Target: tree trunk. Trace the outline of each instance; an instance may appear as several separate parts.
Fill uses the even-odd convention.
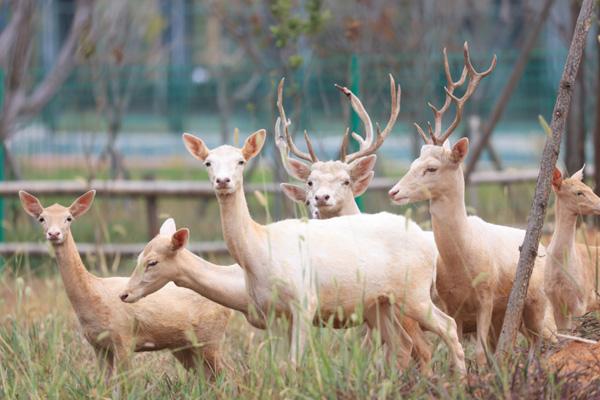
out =
[[[584,65],[581,65],[579,71],[573,91],[573,99],[567,125],[567,129],[568,133],[565,139],[565,162],[568,173],[570,174],[580,169],[585,162],[585,143],[586,135],[585,112],[585,89],[583,84],[584,80]],[[571,4],[572,26],[575,27],[578,13],[578,6],[579,2],[576,0],[572,0]],[[585,63],[585,49],[582,58],[582,64]]]
[[[579,14],[560,83],[550,126],[552,135],[546,139],[541,162],[540,169],[524,242],[520,249],[520,254],[514,283],[510,294],[496,353],[498,357],[504,358],[510,353],[514,345],[521,322],[522,313],[530,279],[537,253],[548,202],[552,172],[556,164],[560,149],[561,137],[564,131],[576,78],[586,41],[587,34],[592,22],[592,14],[596,0],[584,0]]]

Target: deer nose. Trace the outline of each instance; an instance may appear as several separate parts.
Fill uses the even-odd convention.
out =
[[[389,197],[393,197],[392,198],[396,196],[399,192],[399,190],[397,189],[393,189],[391,190],[390,190],[388,194],[389,194]]]
[[[217,178],[216,179],[216,183],[220,185],[225,184],[227,184],[231,182],[231,179],[228,177],[219,177]]]
[[[119,296],[122,301],[125,302],[128,297],[128,293],[124,293]]]
[[[48,231],[48,237],[51,239],[58,239],[60,234],[60,232],[58,231]]]
[[[317,204],[317,205],[321,205],[328,201],[330,199],[330,195],[328,194],[324,194],[326,195],[315,195],[315,200]]]

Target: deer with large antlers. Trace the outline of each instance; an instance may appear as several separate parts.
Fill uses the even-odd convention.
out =
[[[556,223],[554,232],[547,250],[547,255],[545,267],[545,290],[553,306],[554,315],[558,329],[571,329],[573,317],[578,317],[590,311],[597,310],[600,306],[600,296],[598,286],[598,273],[599,247],[575,242],[577,219],[578,215],[600,215],[600,197],[595,194],[592,189],[583,182],[583,168],[570,177],[564,178],[560,170],[555,167],[552,183],[552,187],[555,194]]]
[[[304,132],[308,152],[301,151],[294,142],[288,128],[291,123],[285,113],[282,96],[284,79],[279,82],[277,106],[280,113],[275,125],[275,140],[280,152],[282,162],[288,174],[305,183],[305,189],[288,183],[281,184],[284,193],[293,200],[307,204],[319,218],[329,218],[342,215],[349,215],[361,213],[354,198],[365,192],[374,175],[373,169],[376,159],[376,152],[391,132],[400,111],[401,90],[390,74],[391,110],[389,120],[382,132],[378,127],[377,137],[373,133],[373,127],[370,117],[359,99],[349,89],[336,85],[350,100],[353,108],[358,114],[365,127],[365,139],[353,131],[352,135],[359,143],[359,148],[355,153],[347,154],[347,150],[349,135],[347,130],[344,136],[340,152],[340,160],[330,161],[320,161],[317,157],[308,133]],[[309,164],[289,157],[290,150],[293,155]]]
[[[351,320],[362,307],[364,317],[369,326],[378,328],[382,337],[392,349],[403,349],[399,344],[407,334],[395,317],[400,310],[426,328],[440,336],[448,346],[454,363],[460,373],[465,373],[464,352],[459,342],[454,321],[433,304],[430,295],[430,286],[433,279],[431,261],[434,256],[434,251],[418,226],[392,214],[356,215],[323,220],[305,220],[291,219],[265,225],[255,222],[250,215],[243,189],[243,172],[245,164],[259,153],[264,144],[266,132],[262,129],[251,135],[241,148],[224,145],[210,150],[201,139],[185,133],[183,139],[189,152],[206,166],[219,203],[224,237],[230,253],[244,270],[248,292],[258,310],[268,316],[271,311],[281,315],[291,315],[290,333],[291,341],[290,358],[295,365],[302,354],[308,335],[308,330],[315,318]],[[396,242],[403,242],[406,246],[401,250]]]
[[[94,349],[100,366],[104,371],[108,380],[116,366],[127,367],[130,352],[156,351],[169,348],[186,369],[197,368],[201,362],[208,378],[221,368],[221,357],[220,342],[231,315],[231,311],[198,295],[190,290],[169,284],[153,295],[133,305],[121,302],[118,297],[127,284],[129,278],[121,277],[99,278],[87,271],[81,259],[70,229],[71,223],[88,211],[95,196],[95,191],[90,191],[78,198],[68,207],[55,204],[44,208],[36,197],[21,190],[19,194],[24,210],[38,221],[44,230],[46,238],[52,245],[67,295],[78,317],[84,336]],[[167,244],[174,252],[181,243],[174,241]],[[145,266],[149,271],[156,265],[154,260]]]
[[[353,131],[352,136],[359,142],[359,149],[351,154],[347,154],[348,138],[348,129],[345,133],[340,151],[340,160],[323,162],[318,159],[306,130],[304,136],[309,153],[301,152],[294,143],[288,128],[291,122],[286,116],[283,104],[283,89],[284,79],[282,78],[278,86],[277,106],[279,113],[275,126],[275,141],[280,153],[282,164],[290,175],[304,182],[305,187],[287,183],[280,184],[284,193],[292,200],[307,205],[312,217],[323,219],[347,215],[361,214],[354,197],[360,196],[368,187],[374,175],[373,169],[376,159],[375,153],[392,130],[400,109],[401,90],[390,74],[391,111],[389,120],[383,131],[378,128],[378,135],[374,142],[373,125],[369,115],[359,98],[348,88],[335,85],[350,101],[352,107],[357,113],[364,125],[365,139]],[[413,356],[422,365],[427,365],[431,358],[430,346],[423,332],[415,321],[405,317],[402,322],[414,346]],[[289,158],[290,149],[295,156],[310,163],[308,165],[301,161]]]
[[[408,172],[388,193],[396,204],[406,204],[420,201],[429,200],[433,231],[439,254],[437,266],[437,289],[449,312],[456,320],[459,332],[470,331],[475,327],[477,335],[476,356],[479,363],[486,363],[486,353],[490,349],[489,334],[493,323],[492,346],[499,332],[514,278],[520,249],[526,231],[488,223],[475,216],[467,216],[464,198],[465,183],[461,164],[468,152],[468,138],[461,138],[451,149],[447,140],[460,123],[465,103],[472,95],[482,79],[492,72],[496,64],[495,55],[489,68],[482,72],[477,72],[471,62],[467,42],[464,46],[464,66],[459,80],[453,81],[447,56],[444,48],[444,67],[448,85],[445,89],[445,101],[441,109],[429,104],[434,113],[434,126],[428,125],[428,137],[422,128],[415,124],[419,133],[426,143],[421,149],[420,156],[412,163]],[[543,258],[538,258],[530,283],[523,315],[523,331],[533,345],[542,334],[549,336],[554,327],[548,302],[543,290]],[[453,103],[457,112],[452,122],[446,130],[442,133],[442,117]],[[469,80],[464,95],[457,97],[455,90]],[[545,252],[540,246],[540,255]]]

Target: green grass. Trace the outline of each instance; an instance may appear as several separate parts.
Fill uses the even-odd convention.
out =
[[[434,355],[432,376],[425,376],[413,365],[405,371],[398,370],[393,363],[386,363],[381,349],[376,346],[361,347],[363,332],[360,328],[341,330],[312,328],[310,342],[300,367],[292,368],[287,360],[288,347],[280,325],[265,332],[250,328],[241,316],[235,315],[223,337],[224,356],[231,369],[225,371],[213,382],[207,382],[200,373],[187,372],[166,352],[137,354],[133,358],[131,369],[119,375],[107,385],[96,367],[93,352],[80,334],[73,312],[65,296],[60,279],[55,276],[38,279],[13,278],[6,274],[1,283],[0,351],[2,358],[0,369],[0,398],[26,398],[31,399],[62,398],[110,398],[118,387],[123,398],[180,398],[301,399],[328,398],[334,399],[441,398],[455,399],[476,398],[561,398],[569,387],[567,383],[555,382],[551,376],[533,367],[526,368],[521,353],[502,369],[469,367],[469,377],[465,380],[458,379],[448,364],[445,346],[438,343]],[[472,355],[472,344],[466,344],[467,356]]]

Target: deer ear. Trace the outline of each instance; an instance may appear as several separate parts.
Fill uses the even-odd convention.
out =
[[[350,170],[350,176],[353,181],[357,181],[360,180],[371,172],[375,164],[377,156],[374,154],[368,156],[360,158],[356,160],[349,164]]]
[[[43,208],[38,198],[32,195],[25,191],[21,190],[19,193],[19,197],[22,205],[27,214],[35,218],[39,217],[43,211]]]
[[[244,158],[247,161],[251,159],[257,155],[261,150],[265,142],[266,136],[266,129],[262,129],[257,131],[247,138],[241,150]]]
[[[202,139],[188,133],[183,133],[182,137],[184,144],[188,151],[196,158],[201,161],[205,160],[209,153],[209,149],[205,144]]]
[[[468,138],[464,137],[456,142],[452,147],[451,154],[452,160],[456,163],[461,163],[466,157],[468,153],[469,143]]]
[[[303,204],[307,203],[306,202],[307,192],[303,188],[296,185],[285,183],[280,184],[280,185],[284,194],[290,199],[295,202]]]
[[[75,219],[86,213],[89,209],[95,197],[96,190],[90,190],[78,198],[70,205],[69,210],[71,214]]]
[[[552,185],[555,190],[559,190],[561,186],[563,179],[561,171],[556,167],[555,167],[553,171],[552,181]]]
[[[187,244],[189,237],[190,232],[188,228],[181,228],[173,233],[171,239],[171,250],[176,251],[182,248]]]
[[[176,232],[176,226],[175,222],[173,218],[167,218],[163,223],[160,228],[159,233],[160,235],[169,236]]]
[[[306,181],[310,175],[311,171],[310,167],[304,163],[300,161],[295,159],[289,158],[288,161],[289,171],[293,177],[297,179],[302,181]]]
[[[584,163],[583,167],[572,175],[571,178],[574,179],[581,181],[583,181],[584,175],[585,164]]]
[[[359,180],[353,183],[352,184],[352,191],[354,196],[357,197],[363,194],[367,189],[371,182],[373,177],[374,177],[374,173],[375,172],[371,171],[369,173]]]

